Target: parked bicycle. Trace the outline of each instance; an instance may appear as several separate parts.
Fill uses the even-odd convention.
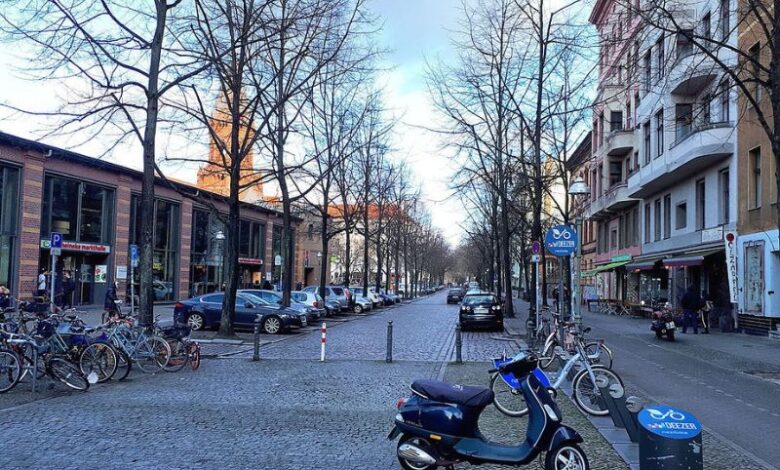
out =
[[[541,348],[538,349],[539,362],[542,369],[547,369],[554,363],[556,356],[556,348],[561,347],[573,351],[571,346],[575,339],[571,333],[565,341],[561,341],[560,336],[560,315],[552,313],[553,320],[550,326],[550,321],[542,316],[542,321],[546,326],[542,329],[548,333]],[[613,363],[613,352],[601,341],[588,341],[583,337],[592,330],[589,327],[582,330],[582,334],[577,337],[577,341],[581,344],[586,354],[587,359],[593,364],[599,364],[611,368]],[[568,329],[575,324],[566,322],[563,326]]]

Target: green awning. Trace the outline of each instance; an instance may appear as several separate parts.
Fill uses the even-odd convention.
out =
[[[589,271],[582,271],[582,277],[591,277],[599,273],[604,272],[611,271],[619,267],[621,267],[629,263],[632,260],[622,260],[624,261],[611,262],[597,267]]]

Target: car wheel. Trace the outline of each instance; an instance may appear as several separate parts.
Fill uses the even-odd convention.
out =
[[[276,334],[280,333],[282,329],[282,325],[281,321],[278,317],[274,316],[268,316],[263,322],[263,328],[266,333],[271,334]]]
[[[358,304],[356,304],[353,309],[354,313],[359,314],[363,312],[363,309],[362,305]]]
[[[202,330],[205,325],[205,320],[201,313],[196,312],[192,312],[187,318],[187,323],[190,328],[195,331]]]

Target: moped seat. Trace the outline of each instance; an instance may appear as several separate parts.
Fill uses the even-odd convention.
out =
[[[483,408],[493,402],[494,394],[489,388],[476,386],[471,386],[455,385],[440,381],[434,380],[417,380],[411,384],[411,389],[416,395],[436,401],[458,404],[469,407],[478,408]]]

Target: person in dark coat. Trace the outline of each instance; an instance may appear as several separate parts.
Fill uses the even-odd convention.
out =
[[[62,303],[64,308],[71,308],[73,303],[73,294],[75,290],[75,281],[70,271],[66,271],[64,275],[63,284],[63,299]]]
[[[104,303],[104,309],[109,317],[118,315],[118,308],[116,302],[118,299],[117,290],[117,286],[116,282],[112,282],[109,286],[106,292]]]
[[[681,306],[683,310],[683,328],[682,333],[686,334],[688,326],[692,327],[694,334],[698,334],[698,310],[702,308],[703,304],[700,296],[695,287],[690,285],[681,300]]]
[[[273,288],[269,280],[266,279],[263,283],[263,285],[262,289],[265,290],[272,290]]]

